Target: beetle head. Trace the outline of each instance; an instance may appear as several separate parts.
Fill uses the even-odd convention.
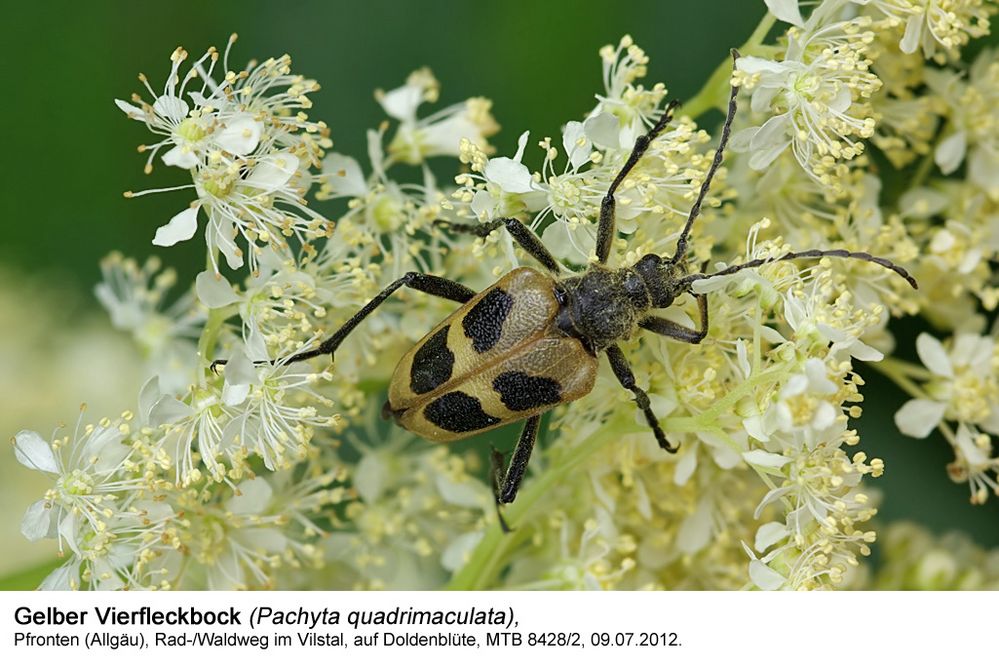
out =
[[[682,293],[687,289],[680,279],[686,274],[677,263],[670,259],[653,254],[647,254],[637,261],[633,269],[644,281],[652,300],[651,308],[667,308]]]

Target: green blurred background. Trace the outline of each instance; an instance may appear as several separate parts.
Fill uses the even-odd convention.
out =
[[[0,320],[4,342],[0,350],[0,426],[9,437],[22,427],[48,434],[60,422],[74,423],[80,401],[91,401],[90,416],[113,415],[131,405],[141,379],[125,335],[110,336],[93,292],[100,258],[113,248],[141,259],[153,253],[152,233],[188,201],[182,192],[126,201],[121,192],[180,183],[176,172],[160,167],[145,177],[135,146],[151,139],[143,124],[126,119],[112,102],[140,89],[136,74],[144,71],[158,87],[169,70],[169,53],[180,44],[196,55],[212,44],[222,48],[231,31],[240,34],[231,59],[238,67],[250,59],[291,53],[296,72],[318,79],[323,89],[313,96],[313,117],[329,123],[336,150],[366,159],[364,132],[384,117],[371,92],[398,86],[415,67],[430,66],[442,84],[442,105],[474,95],[490,96],[503,131],[493,140],[501,154],[511,154],[522,129],[557,136],[560,124],[593,106],[593,94],[601,89],[599,47],[629,32],[651,57],[647,82],[664,81],[676,98],[690,97],[732,47],[743,42],[765,11],[763,0],[635,0],[614,3],[598,0],[471,2],[367,0],[363,2],[79,2],[8,3],[4,11],[6,51],[11,58],[2,73],[5,102],[0,108],[5,145],[0,252]],[[868,399],[860,425],[865,451],[886,460],[887,474],[874,485],[885,493],[879,519],[911,518],[940,531],[959,526],[984,545],[999,545],[999,499],[982,508],[969,506],[967,487],[949,482],[944,471],[950,450],[941,440],[914,441],[898,435],[890,417],[906,398],[868,368]],[[0,561],[0,586],[34,586],[40,574],[11,576],[52,560],[52,541],[31,549],[18,532],[21,513],[44,489],[43,478],[16,465],[9,453],[0,463],[0,494],[5,510],[0,525],[4,554]],[[179,268],[182,284],[191,279],[204,259],[195,242],[158,250],[165,263]],[[901,350],[913,349],[912,321],[897,326]]]

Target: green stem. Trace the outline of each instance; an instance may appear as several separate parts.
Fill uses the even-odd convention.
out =
[[[716,108],[724,110],[729,92],[729,86],[732,70],[732,63],[731,58],[725,58],[716,68],[709,79],[699,91],[681,107],[677,115],[696,118],[711,109]],[[765,55],[770,53],[775,49],[762,44],[776,20],[775,16],[767,12],[747,41],[738,49],[741,55]]]
[[[197,347],[198,355],[201,361],[203,371],[199,380],[203,385],[211,363],[214,359],[211,355],[213,354],[224,323],[230,317],[236,312],[236,306],[229,306],[221,308],[210,308],[208,317],[199,339]],[[214,264],[210,255],[206,261],[206,270],[213,270]]]
[[[924,156],[910,182],[907,189],[914,189],[923,185],[935,165],[935,157],[936,149],[940,142],[945,136],[949,137],[953,130],[953,123],[948,121],[944,127],[939,131],[928,153]]]
[[[917,169],[910,184],[910,190],[921,186],[925,181],[931,170],[934,165],[934,151],[932,150],[924,156]]]
[[[198,342],[198,355],[202,362],[203,368],[207,371],[213,359],[212,355],[216,346],[219,334],[225,321],[232,313],[232,308],[215,308],[209,310],[209,314],[204,328]]]
[[[912,397],[926,399],[928,397],[921,387],[918,386],[908,375],[915,374],[912,370],[919,370],[921,375],[925,371],[917,366],[900,360],[888,357],[879,362],[870,364],[874,368],[888,378],[905,391]]]

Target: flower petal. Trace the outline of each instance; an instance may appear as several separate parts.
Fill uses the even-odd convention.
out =
[[[257,375],[255,367],[244,352],[238,351],[231,356],[225,368],[225,381],[222,393],[222,400],[227,405],[233,406],[241,404],[249,394],[251,384],[257,380]]]
[[[534,183],[528,168],[516,160],[504,157],[489,159],[484,171],[486,179],[495,183],[507,193],[527,193],[532,191]]]
[[[93,471],[100,474],[108,474],[117,468],[121,463],[131,452],[131,448],[122,444],[123,434],[117,427],[111,426],[105,427],[97,426],[86,440],[81,452],[81,458],[90,461]]]
[[[189,109],[188,104],[181,98],[169,95],[164,95],[157,98],[152,105],[155,112],[160,116],[168,119],[174,122],[179,122],[187,116]]]
[[[910,189],[900,197],[898,204],[900,214],[905,217],[927,218],[942,212],[950,202],[950,198],[941,192],[930,188],[922,187]]]
[[[243,181],[245,185],[263,190],[267,192],[276,190],[286,185],[299,168],[300,160],[297,156],[289,152],[283,152],[261,158],[255,168]]]
[[[405,85],[378,96],[377,100],[383,108],[387,115],[401,121],[414,121],[417,108],[423,102],[423,87],[415,85]]]
[[[241,482],[237,487],[237,493],[226,502],[226,508],[234,514],[242,515],[261,514],[267,509],[273,495],[273,490],[268,482],[261,477]]]
[[[857,339],[847,347],[850,356],[858,360],[866,362],[875,362],[883,360],[884,354],[879,350]]]
[[[685,485],[695,470],[697,465],[697,456],[696,449],[689,448],[676,464],[674,468],[674,483],[679,486]]]
[[[698,552],[708,544],[712,535],[711,504],[708,498],[702,498],[694,512],[686,517],[679,529],[675,541],[676,547],[683,553],[688,555]]]
[[[48,536],[51,524],[51,509],[47,507],[47,500],[38,500],[27,509],[22,519],[21,526],[21,534],[30,541],[37,541]]]
[[[763,450],[755,449],[742,453],[742,458],[752,465],[778,469],[787,463],[791,461],[791,458],[778,454],[765,451]]]
[[[798,4],[798,0],[765,0],[765,3],[771,13],[780,20],[789,23],[798,27],[804,27],[804,22]]]
[[[209,308],[221,308],[238,301],[239,297],[225,277],[210,270],[204,270],[196,276],[196,292],[199,300]]]
[[[471,553],[484,536],[484,532],[480,531],[474,531],[463,534],[455,539],[446,547],[441,556],[440,562],[442,567],[446,570],[451,572],[456,571],[469,561]]]
[[[145,117],[145,111],[141,108],[119,99],[115,99],[115,103],[119,109],[125,113],[130,118],[138,120],[143,120]]]
[[[741,56],[736,61],[735,67],[739,70],[751,74],[763,72],[780,73],[787,70],[787,66],[782,63],[767,59],[754,56]]]
[[[899,43],[899,47],[902,52],[908,54],[915,53],[921,40],[923,22],[926,14],[922,11],[917,11],[910,15],[905,28],[904,34]]]
[[[175,166],[184,169],[191,169],[198,165],[198,160],[197,156],[193,150],[186,146],[175,146],[161,156],[163,163],[168,166]]]
[[[920,439],[927,437],[943,418],[946,408],[946,404],[923,399],[912,399],[907,402],[895,413],[894,420],[896,425],[903,434]]]
[[[757,552],[762,553],[767,550],[770,546],[780,541],[788,535],[789,533],[785,525],[778,522],[768,522],[758,528],[755,538],[754,547]]]
[[[956,170],[964,160],[967,148],[966,135],[962,130],[954,133],[939,143],[935,151],[934,158],[936,163],[943,174],[948,175]]]
[[[953,378],[954,374],[953,368],[949,357],[941,342],[928,333],[923,332],[917,337],[916,346],[918,356],[924,365],[933,373],[944,377]]]
[[[361,168],[357,160],[351,157],[337,153],[332,153],[323,160],[323,178],[336,195],[354,197],[364,196],[368,190]]]
[[[524,131],[518,138],[518,147],[513,159],[518,162],[522,162],[523,157],[529,137],[529,131]]]
[[[778,573],[759,560],[753,559],[749,565],[749,574],[752,581],[760,590],[771,591],[780,589],[787,579],[784,576]]]
[[[606,112],[602,112],[585,120],[583,124],[584,131],[588,139],[596,145],[606,148],[616,149],[620,147],[619,137],[620,131],[618,120],[614,115]]]
[[[193,237],[197,229],[197,214],[200,207],[190,207],[177,214],[165,225],[158,228],[152,242],[156,246],[168,247],[182,241],[186,241]]]
[[[174,423],[194,413],[193,408],[177,399],[172,396],[163,396],[156,402],[150,410],[149,419],[149,426],[156,427],[166,424]]]
[[[968,172],[970,180],[975,184],[987,191],[999,189],[999,155],[986,145],[979,145],[972,150],[969,157]]]
[[[958,428],[955,439],[958,448],[968,466],[974,468],[984,466],[989,463],[989,458],[985,451],[976,445],[974,436],[970,429],[962,423]]]
[[[154,375],[143,385],[139,392],[138,405],[139,416],[141,425],[148,425],[150,420],[150,415],[153,407],[162,395],[158,375]]]
[[[566,124],[563,134],[563,147],[573,168],[577,169],[589,161],[592,150],[592,144],[586,137],[583,123],[576,121],[571,121]]]
[[[22,464],[30,469],[57,474],[59,473],[59,466],[51,447],[39,434],[33,431],[21,430],[15,437],[15,457]]]
[[[440,475],[435,478],[436,488],[446,503],[468,508],[479,508],[489,503],[489,496],[484,487],[476,480],[470,477],[460,482],[455,481],[447,475]]]
[[[249,114],[240,114],[228,122],[225,128],[218,132],[214,138],[215,142],[224,150],[235,155],[246,155],[253,152],[259,143],[263,128],[262,123],[256,120]]]
[[[79,589],[79,581],[78,572],[80,564],[78,560],[72,559],[64,565],[51,572],[42,582],[39,586],[38,590],[54,590],[67,591]]]
[[[593,241],[588,232],[588,224],[577,224],[574,229],[570,229],[570,223],[557,219],[547,226],[542,234],[542,243],[558,258],[575,263],[586,264]]]

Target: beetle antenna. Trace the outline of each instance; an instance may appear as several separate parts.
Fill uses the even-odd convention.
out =
[[[670,263],[677,263],[685,257],[687,251],[689,235],[695,220],[699,216],[703,201],[711,185],[716,172],[723,162],[724,152],[731,134],[731,129],[737,109],[737,97],[739,90],[738,86],[732,85],[730,94],[726,118],[723,125],[719,144],[707,173],[676,244],[676,250]],[[736,49],[732,49],[733,67],[740,54]]]
[[[885,258],[875,256],[865,252],[853,252],[841,249],[833,250],[824,250],[813,249],[797,252],[790,252],[777,257],[755,259],[741,264],[737,264],[709,274],[692,274],[680,279],[681,286],[686,287],[696,281],[735,274],[743,270],[757,267],[772,263],[807,258],[815,258],[832,257],[861,260],[877,264],[895,272],[908,282],[914,289],[918,289],[917,281],[906,269]]]

